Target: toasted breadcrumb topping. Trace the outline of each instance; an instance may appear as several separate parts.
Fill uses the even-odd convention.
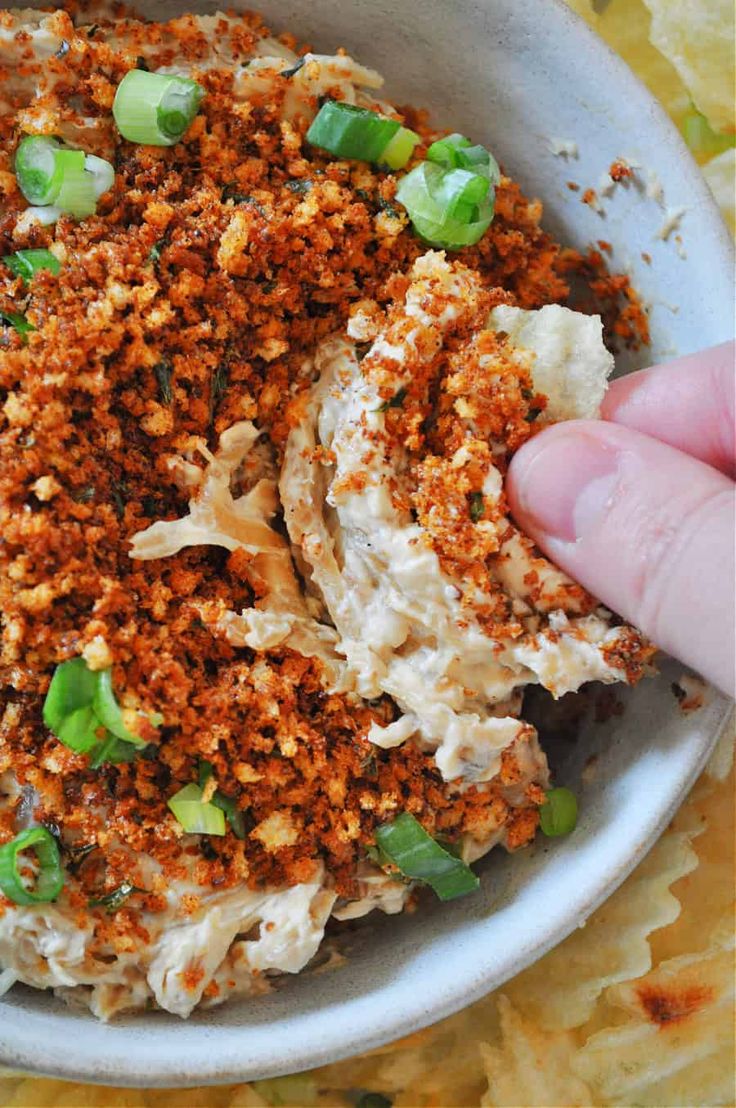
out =
[[[137,906],[164,911],[169,883],[192,875],[202,889],[293,884],[310,880],[323,864],[341,897],[356,894],[355,872],[380,823],[408,810],[433,834],[484,838],[502,826],[513,849],[534,835],[542,790],[534,784],[512,805],[505,790],[521,778],[515,747],[505,750],[497,780],[458,792],[441,779],[431,756],[409,743],[384,751],[366,740],[368,729],[394,718],[388,699],[369,705],[324,689],[319,661],[283,648],[258,653],[211,634],[202,611],[249,609],[256,598],[245,551],[199,545],[158,561],[131,561],[129,540],[153,522],[186,515],[189,480],[201,470],[201,450],[237,421],[256,420],[278,456],[310,380],[309,357],[321,339],[342,329],[361,300],[380,313],[405,289],[405,272],[425,249],[394,202],[396,179],[370,166],[333,159],[304,142],[308,119],[283,117],[290,77],[281,75],[245,100],[236,93],[235,69],[265,32],[256,16],[229,17],[214,32],[214,48],[226,47],[233,64],[205,65],[213,45],[190,16],[164,24],[99,18],[95,35],[73,25],[75,7],[52,16],[70,50],[40,63],[29,49],[23,76],[32,79],[43,69],[51,91],[35,99],[10,91],[10,109],[0,115],[0,254],[47,246],[63,264],[60,275],[40,271],[29,286],[0,266],[0,312],[23,311],[34,330],[24,338],[6,327],[0,341],[0,765],[39,798],[33,816],[59,832],[67,850],[68,894],[77,909],[128,880],[146,891],[113,915],[96,910],[98,940],[119,949],[146,938]],[[480,583],[484,561],[504,538],[477,506],[492,439],[505,443],[499,466],[529,437],[545,404],[526,373],[512,364],[493,381],[483,374],[483,354],[503,354],[504,336],[470,328],[458,336],[443,372],[434,424],[411,397],[391,408],[387,427],[409,445],[414,483],[410,506],[450,571]],[[646,319],[626,277],[609,277],[599,255],[563,251],[540,226],[542,208],[505,176],[497,190],[495,219],[482,241],[459,256],[480,275],[486,294],[483,311],[501,302],[532,309],[569,298],[568,275],[583,274],[603,311],[609,332],[632,344],[646,338]],[[164,717],[145,754],[133,762],[93,770],[43,726],[41,708],[55,665],[81,654],[93,670],[112,664],[120,704]],[[115,184],[81,224],[63,216],[53,227],[27,221],[12,167],[21,132],[58,134],[115,163]],[[201,110],[182,142],[172,148],[136,147],[117,136],[110,112],[116,86],[142,56],[152,71],[184,56],[207,92]],[[234,799],[246,819],[246,838],[184,838],[165,801],[197,776],[198,759],[211,761],[218,788]],[[483,617],[496,638],[516,634],[508,599],[500,588],[488,595]],[[421,135],[418,158],[435,136],[423,112],[402,107],[398,117]],[[147,885],[135,858],[140,853],[157,861],[161,876]],[[0,837],[11,838],[20,797],[0,814]],[[633,640],[630,656],[616,661],[639,675],[644,647]],[[74,866],[72,847],[95,846]],[[581,611],[595,603],[579,589]],[[462,430],[469,419],[476,429],[470,442]]]

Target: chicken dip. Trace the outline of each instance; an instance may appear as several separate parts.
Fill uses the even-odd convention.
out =
[[[566,308],[571,272],[588,276],[611,330],[626,340],[643,322],[626,278],[606,277],[598,256],[563,250],[540,227],[541,212],[472,137],[432,132],[425,113],[381,100],[382,77],[347,56],[309,53],[289,34],[274,38],[255,15],[185,16],[164,24],[101,16],[96,10],[0,13],[0,948],[0,988],[23,982],[87,1005],[102,1020],[124,1010],[155,1006],[186,1018],[195,1007],[266,991],[276,975],[298,972],[314,958],[330,921],[415,907],[421,886],[445,900],[476,890],[473,862],[497,844],[516,851],[542,830],[559,835],[575,826],[575,797],[551,786],[545,756],[521,708],[525,686],[538,683],[557,697],[590,681],[635,682],[647,667],[653,649],[547,561],[509,519],[502,481],[513,451],[551,421],[596,415],[612,367],[600,317]]]

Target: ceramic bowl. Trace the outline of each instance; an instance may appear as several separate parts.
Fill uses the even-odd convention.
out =
[[[627,710],[607,723],[583,730],[578,742],[555,754],[557,777],[580,791],[582,816],[570,839],[539,845],[510,859],[499,851],[480,864],[482,892],[446,906],[427,898],[418,913],[402,918],[377,915],[355,933],[348,963],[332,972],[286,980],[273,995],[216,1008],[185,1021],[160,1013],[148,1013],[104,1025],[40,992],[16,987],[0,1003],[0,1061],[16,1068],[117,1085],[179,1085],[230,1082],[300,1070],[363,1051],[432,1023],[496,988],[569,934],[615,889],[660,834],[707,759],[728,710],[727,702],[711,692],[698,713],[682,715],[669,686],[682,669],[667,662],[660,677],[622,694]],[[628,267],[641,294],[651,306],[652,361],[730,338],[732,303],[729,239],[702,177],[661,109],[618,58],[558,1],[543,0],[254,0],[277,30],[289,29],[325,53],[340,45],[386,76],[388,98],[430,107],[436,121],[487,144],[529,193],[545,201],[545,225],[564,242],[580,247],[602,238],[613,244],[613,268]],[[622,156],[638,163],[637,179],[661,181],[669,208],[684,207],[680,242],[656,238],[666,213],[637,183],[615,189],[601,217],[566,182],[595,186],[612,162]],[[158,20],[185,10],[215,10],[213,5],[164,2],[140,6]],[[580,156],[568,159],[552,154],[549,138],[574,139]],[[597,755],[597,773],[581,784],[580,769],[592,753]]]

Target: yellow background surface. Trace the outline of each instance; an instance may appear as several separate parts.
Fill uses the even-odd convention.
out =
[[[735,1102],[733,1039],[733,893],[734,858],[732,736],[726,736],[710,765],[669,830],[638,869],[586,925],[536,965],[477,1004],[431,1028],[372,1053],[302,1075],[246,1085],[202,1089],[137,1091],[80,1085],[8,1074],[0,1077],[0,1105],[126,1108],[295,1105],[351,1106],[366,1092],[378,1093],[397,1108],[451,1108],[455,1106],[656,1105],[660,1106],[731,1105]],[[570,0],[572,6],[618,51],[660,100],[687,138],[732,228],[734,219],[733,6],[729,0]]]

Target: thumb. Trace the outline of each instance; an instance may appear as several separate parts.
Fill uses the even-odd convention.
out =
[[[514,456],[506,486],[512,511],[519,525],[556,564],[664,649],[700,672],[730,696],[734,690],[734,505],[734,485],[728,478],[702,462],[627,427],[595,421],[572,421],[544,430]]]

